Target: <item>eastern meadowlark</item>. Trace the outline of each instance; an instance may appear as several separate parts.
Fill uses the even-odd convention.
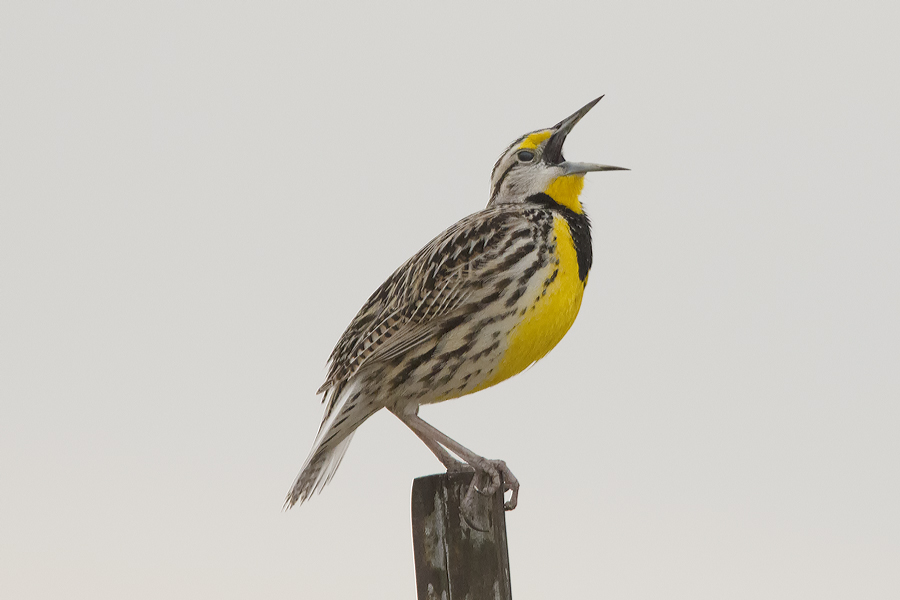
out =
[[[477,471],[468,494],[474,492],[479,476],[485,481],[483,493],[493,494],[503,482],[504,490],[513,492],[505,508],[515,508],[519,484],[504,462],[479,457],[418,417],[418,406],[456,398],[492,386],[516,374],[547,354],[561,339],[576,319],[592,263],[590,223],[579,199],[586,172],[624,169],[605,165],[565,161],[561,147],[572,128],[603,96],[599,97],[553,127],[526,134],[512,142],[493,167],[489,205],[446,229],[394,272],[370,297],[339,339],[330,357],[327,379],[318,391],[328,405],[311,451],[286,499],[286,508],[305,501],[332,479],[357,427],[378,410],[388,408],[420,438],[449,471],[470,468]]]

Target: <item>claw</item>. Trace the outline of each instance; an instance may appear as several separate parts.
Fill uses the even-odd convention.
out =
[[[520,486],[519,482],[506,465],[503,460],[494,461],[494,465],[500,473],[502,473],[504,485],[504,496],[507,491],[512,491],[510,500],[504,503],[504,509],[511,512],[517,505],[518,494]]]
[[[490,531],[490,520],[487,514],[494,491],[489,491],[493,484],[493,478],[487,470],[476,470],[462,499],[460,506],[461,515],[471,528],[483,532]]]
[[[463,500],[461,507],[470,517],[475,514],[476,493],[486,497],[492,497],[502,486],[504,497],[507,491],[512,493],[509,500],[504,502],[504,509],[511,512],[517,505],[520,484],[503,460],[495,460],[483,459],[479,461],[473,461],[472,467],[475,473]],[[474,519],[466,518],[471,523]]]
[[[485,475],[491,479],[484,488],[483,490],[477,490],[483,495],[489,497],[493,495],[500,487],[502,482],[500,472],[495,465],[495,461],[485,460],[483,465],[479,465],[481,474]]]

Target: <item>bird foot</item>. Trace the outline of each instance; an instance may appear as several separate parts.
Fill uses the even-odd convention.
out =
[[[475,472],[463,502],[462,508],[471,514],[474,509],[476,492],[484,497],[491,497],[502,485],[504,497],[507,490],[512,492],[510,499],[504,503],[504,509],[511,512],[517,505],[518,493],[520,485],[516,478],[509,469],[503,460],[493,460],[480,458],[471,465]]]

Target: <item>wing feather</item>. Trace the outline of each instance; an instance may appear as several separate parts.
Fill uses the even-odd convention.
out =
[[[318,393],[326,393],[326,399],[333,399],[344,383],[365,366],[394,358],[413,349],[439,332],[447,319],[454,318],[484,292],[492,280],[503,275],[489,267],[513,244],[532,237],[515,233],[531,223],[521,218],[522,205],[500,204],[466,217],[439,235],[400,267],[373,293],[341,336],[330,356],[328,375]]]

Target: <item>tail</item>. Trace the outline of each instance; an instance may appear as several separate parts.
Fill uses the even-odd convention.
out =
[[[284,508],[288,509],[309,499],[314,493],[318,493],[330,482],[341,462],[357,427],[382,407],[371,402],[360,393],[361,382],[357,381],[344,387],[323,421],[311,451],[286,498]]]
[[[311,453],[294,482],[285,502],[284,509],[289,509],[298,503],[302,504],[314,494],[321,491],[332,479],[348,447],[352,437],[352,432],[340,442],[332,447],[314,447]]]

